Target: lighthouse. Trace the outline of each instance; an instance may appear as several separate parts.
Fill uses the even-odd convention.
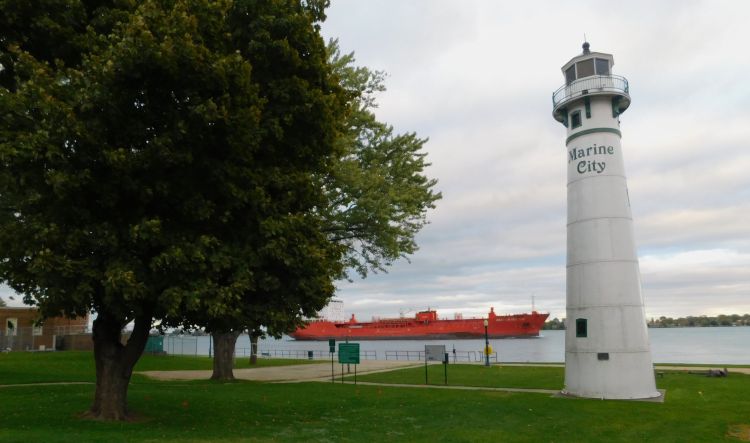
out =
[[[587,41],[583,46],[583,53],[573,58],[561,67],[566,83],[553,93],[553,117],[566,127],[567,196],[567,246],[566,301],[567,323],[565,345],[565,394],[583,397],[609,399],[640,399],[657,397],[661,394],[656,389],[643,301],[629,196],[626,180],[621,143],[620,116],[630,105],[629,85],[625,78],[611,73],[614,63],[612,54],[592,52]]]

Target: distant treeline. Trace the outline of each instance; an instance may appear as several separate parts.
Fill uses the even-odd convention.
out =
[[[544,330],[565,330],[565,319],[561,320],[557,318],[553,318],[552,320],[549,320],[545,322],[542,328]]]
[[[705,316],[692,316],[676,318],[662,316],[657,319],[653,318],[648,322],[648,327],[655,328],[694,327],[710,327],[733,326],[750,326],[750,314],[739,315],[738,313],[731,315]],[[565,319],[554,318],[544,323],[543,330],[565,330]]]
[[[695,317],[691,316],[674,319],[670,317],[661,317],[657,319],[652,318],[648,323],[649,327],[659,328],[682,327],[704,327],[727,326],[750,326],[750,314],[739,315],[734,313],[733,315],[703,316]]]

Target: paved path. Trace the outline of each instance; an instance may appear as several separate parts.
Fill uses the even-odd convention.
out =
[[[240,369],[233,370],[236,379],[260,381],[295,382],[330,380],[331,372],[331,366],[330,362],[323,363]],[[357,374],[373,373],[408,367],[419,366],[423,364],[415,361],[371,360],[364,360],[357,367]],[[159,380],[184,380],[209,379],[212,373],[211,369],[197,371],[145,371],[137,373]],[[341,377],[341,364],[335,363],[334,368],[336,376]],[[353,375],[355,365],[351,365],[351,375]]]

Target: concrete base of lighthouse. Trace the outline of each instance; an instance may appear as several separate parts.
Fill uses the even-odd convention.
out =
[[[615,306],[605,307],[599,306],[592,308],[579,308],[572,312],[568,311],[569,318],[588,318],[590,327],[594,330],[601,331],[601,336],[583,338],[577,337],[575,328],[566,329],[565,394],[580,397],[606,399],[647,399],[661,396],[655,385],[653,365],[649,348],[645,323],[642,331],[627,326],[637,324],[643,315],[642,306]]]
[[[642,385],[643,376],[638,374],[639,371],[653,371],[650,360],[650,354],[645,360],[641,355],[629,353],[609,353],[609,361],[599,361],[596,353],[578,353],[566,355],[566,387],[563,394],[587,398],[622,400],[657,398],[662,395],[654,385]],[[633,373],[622,373],[617,365],[624,365],[635,369]]]

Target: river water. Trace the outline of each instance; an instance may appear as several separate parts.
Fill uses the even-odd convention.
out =
[[[705,327],[701,328],[671,328],[649,329],[653,362],[660,363],[750,364],[750,327]],[[499,362],[564,362],[564,331],[541,331],[541,337],[526,339],[491,339],[490,344]],[[409,350],[411,354],[424,350],[424,344],[445,345],[449,355],[455,348],[460,361],[461,355],[473,358],[480,353],[484,346],[484,339],[458,340],[391,340],[359,341],[361,352],[369,354],[366,358],[382,359],[394,358],[395,352],[399,350],[399,358],[404,359]],[[298,341],[285,337],[281,339],[264,339],[259,341],[259,353],[273,356],[302,357],[312,350],[316,358],[325,358],[328,354],[328,341]],[[165,336],[164,348],[169,354],[210,355],[210,336]],[[242,335],[238,340],[236,350],[238,356],[249,355],[250,344],[247,335]],[[413,360],[418,355],[410,355]]]

